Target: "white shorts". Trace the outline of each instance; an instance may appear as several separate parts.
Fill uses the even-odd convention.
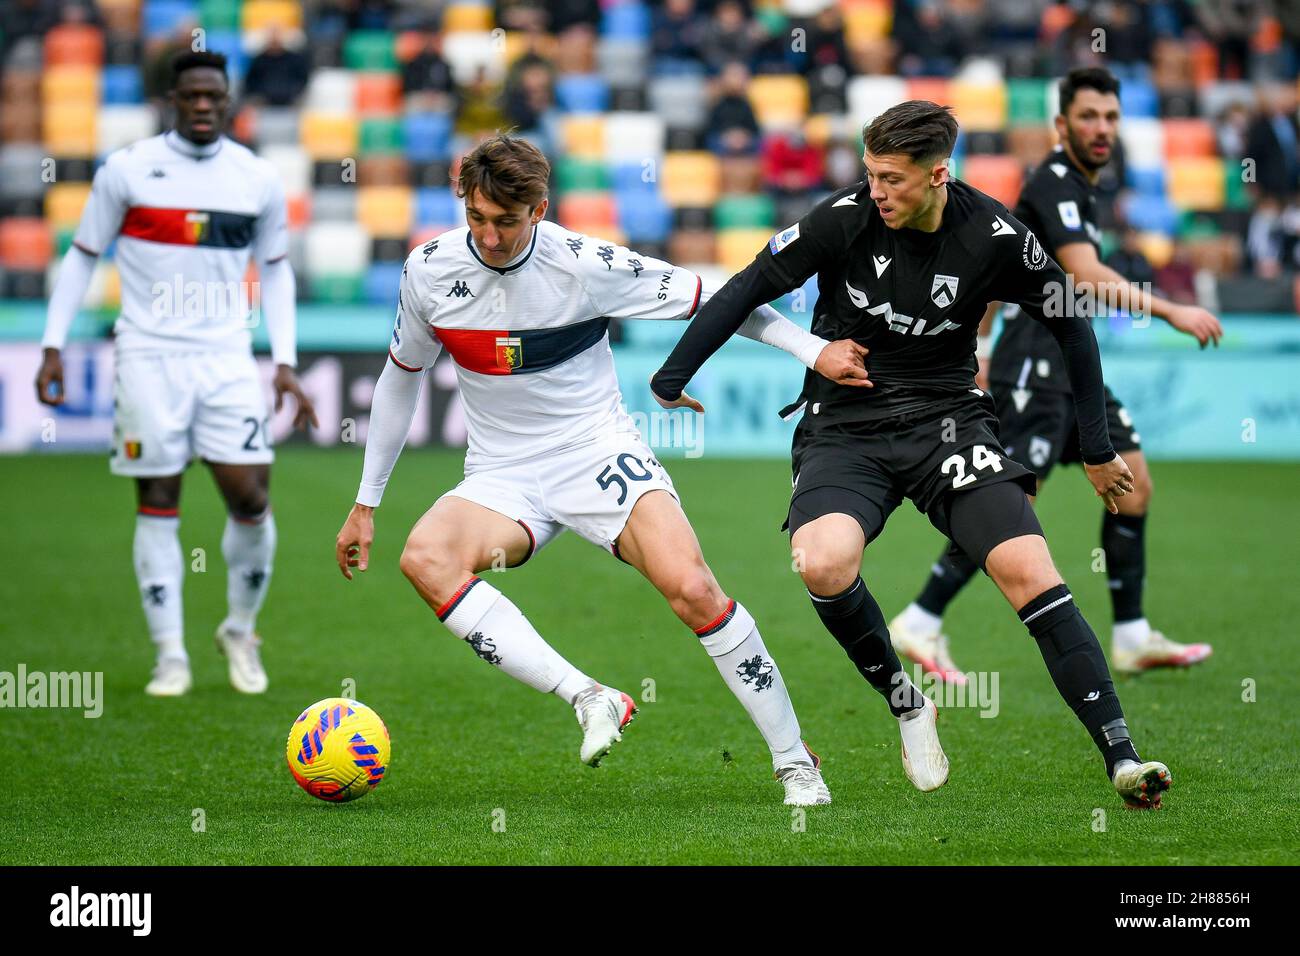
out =
[[[224,464],[265,464],[273,461],[266,399],[256,362],[251,355],[238,352],[171,353],[117,353],[115,364],[115,415],[110,467],[114,474],[135,477],[160,477],[182,473],[193,457]]]
[[[524,562],[567,528],[617,556],[616,543],[640,497],[652,490],[664,490],[678,497],[669,475],[637,433],[617,433],[593,443],[527,461],[477,470],[442,497],[459,497],[499,513],[522,525],[532,541]]]

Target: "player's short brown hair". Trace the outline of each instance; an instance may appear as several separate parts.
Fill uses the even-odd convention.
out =
[[[895,105],[864,126],[863,140],[866,151],[878,156],[905,153],[914,163],[925,164],[948,158],[951,154],[958,134],[958,125],[949,107],[922,100],[912,100]]]
[[[543,153],[531,143],[505,134],[500,134],[476,146],[461,162],[456,193],[462,198],[467,198],[474,191],[503,207],[522,203],[533,209],[547,197],[551,166]]]

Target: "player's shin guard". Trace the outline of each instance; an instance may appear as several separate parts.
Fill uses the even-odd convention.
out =
[[[708,625],[695,631],[703,647],[713,660],[726,684],[743,706],[762,735],[772,754],[774,770],[802,763],[812,765],[802,741],[799,724],[779,669],[767,650],[755,622],[742,605],[732,599],[722,615]]]
[[[1116,762],[1127,759],[1138,760],[1102,650],[1095,635],[1077,607],[1067,586],[1062,583],[1042,593],[1019,610],[1019,617],[1034,637],[1057,689],[1093,738],[1104,758],[1108,777],[1112,777]]]
[[[179,536],[179,518],[177,512],[143,508],[137,515],[133,547],[133,561],[147,624],[159,658],[188,659],[183,642],[182,588],[184,568]]]
[[[922,591],[915,601],[916,606],[934,616],[941,618],[949,604],[980,569],[959,547],[950,546],[932,566],[931,573]]]
[[[500,592],[475,575],[465,582],[450,599],[437,610],[437,616],[455,635],[467,642],[478,656],[525,684],[544,693],[554,693],[569,703],[595,682],[568,662],[543,639],[514,604]]]
[[[837,595],[822,597],[809,592],[813,605],[827,630],[835,637],[864,678],[885,697],[892,714],[896,717],[925,705],[923,696],[909,680],[893,648],[883,613],[859,576],[850,587]]]
[[[1144,618],[1142,603],[1145,572],[1145,515],[1138,516],[1118,514],[1103,511],[1101,542],[1105,555],[1108,581],[1113,608],[1114,622],[1118,625]]]
[[[221,629],[231,633],[247,635],[255,630],[256,617],[264,601],[269,585],[277,540],[277,531],[273,515],[269,508],[260,515],[246,517],[229,514],[222,538],[222,551],[228,574],[227,586],[228,612]]]

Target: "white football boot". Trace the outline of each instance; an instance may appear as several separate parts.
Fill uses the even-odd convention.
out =
[[[260,638],[255,634],[241,634],[219,627],[216,633],[217,648],[227,659],[230,683],[237,691],[247,694],[261,694],[267,690],[269,682],[260,660],[259,648]]]
[[[898,718],[902,744],[902,763],[909,779],[922,793],[938,789],[948,780],[949,764],[940,743],[936,726],[938,714],[936,704],[926,696],[924,706]]]
[[[937,675],[944,682],[959,686],[967,685],[967,678],[964,672],[957,668],[950,655],[947,636],[937,631],[923,632],[909,627],[905,621],[906,613],[902,612],[887,625],[895,651],[922,667],[924,673]]]
[[[173,697],[185,695],[192,688],[192,678],[188,661],[168,656],[159,660],[152,673],[152,678],[145,688],[146,694],[156,697]]]
[[[820,758],[808,748],[805,742],[804,747],[812,762],[811,766],[804,764],[794,764],[777,770],[774,774],[783,785],[785,790],[784,805],[799,806],[827,805],[832,802],[830,793],[820,773]]]
[[[1119,762],[1115,769],[1113,781],[1116,790],[1130,809],[1160,809],[1162,793],[1172,787],[1172,777],[1167,767],[1160,762],[1150,761],[1140,763],[1130,760]]]
[[[622,731],[632,720],[638,711],[633,699],[622,691],[596,684],[576,697],[573,704],[577,719],[584,732],[580,753],[580,762],[596,767],[613,746],[622,739]]]
[[[1132,674],[1160,667],[1183,667],[1202,662],[1212,654],[1212,646],[1206,643],[1182,644],[1169,639],[1159,631],[1151,630],[1148,639],[1135,650],[1122,649],[1116,643],[1112,644],[1111,663],[1116,672]]]

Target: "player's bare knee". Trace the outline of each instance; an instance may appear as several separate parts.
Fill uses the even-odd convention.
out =
[[[860,565],[860,556],[856,555],[850,560],[843,555],[817,549],[813,549],[796,555],[796,562],[801,561],[799,569],[802,580],[809,591],[820,596],[828,596],[840,593],[852,585],[858,576]]]
[[[713,576],[706,567],[702,565],[685,572],[675,581],[668,598],[670,606],[680,619],[688,623],[711,620],[724,610],[725,597]]]
[[[264,514],[269,506],[269,495],[266,489],[254,486],[241,488],[226,497],[228,509],[232,515],[242,518],[253,518]]]
[[[442,597],[453,592],[466,580],[470,573],[452,549],[435,540],[413,533],[408,538],[399,561],[399,567],[404,575],[422,594]]]
[[[139,506],[157,510],[176,510],[179,506],[181,479],[178,475],[173,476],[142,478],[137,479],[137,497]]]

